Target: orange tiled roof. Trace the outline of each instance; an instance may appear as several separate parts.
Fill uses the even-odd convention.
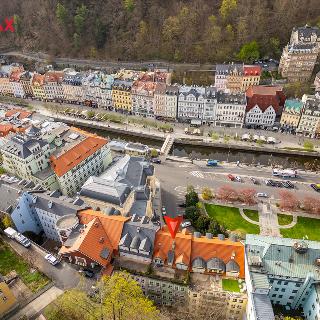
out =
[[[20,120],[30,117],[32,113],[24,110],[22,109],[14,109],[10,110],[5,113],[5,117],[10,117],[17,113],[21,113],[19,115],[19,118]]]
[[[244,267],[244,245],[240,242],[234,242],[228,239],[222,240],[216,238],[210,239],[203,237],[197,238],[193,237],[192,241],[191,258],[191,263],[195,258],[200,257],[207,261],[212,258],[216,257],[222,259],[226,265],[230,260],[234,253],[234,261],[238,264],[240,268],[240,272],[239,277],[244,278],[245,274]]]
[[[240,242],[234,242],[227,239],[221,240],[217,238],[209,239],[205,237],[196,238],[192,235],[187,233],[185,229],[181,232],[178,232],[175,239],[175,259],[173,267],[178,263],[182,262],[190,268],[194,259],[200,257],[207,261],[212,258],[216,257],[222,259],[226,265],[230,261],[232,256],[234,256],[234,261],[240,266],[240,277],[244,279],[244,245]],[[166,265],[168,253],[172,248],[172,238],[166,226],[157,232],[154,245],[154,253],[153,257],[159,257]]]
[[[45,84],[44,83],[45,76],[40,74],[36,74],[36,72],[33,76],[32,81],[32,85],[36,84],[41,85]]]
[[[60,177],[76,166],[94,153],[107,143],[107,140],[101,137],[95,136],[87,133],[87,137],[76,145],[58,157],[52,155],[50,158],[52,167],[56,174]]]
[[[183,261],[186,265],[190,265],[191,249],[191,243],[192,235],[185,232],[177,232],[175,240],[175,258],[174,267],[177,262]],[[172,248],[173,240],[166,226],[156,233],[154,245],[154,257],[159,257],[166,263],[168,253]],[[176,261],[178,257],[179,261]]]
[[[83,210],[78,213],[79,219],[82,224],[86,224],[94,219],[98,217],[110,241],[114,251],[117,251],[122,232],[123,226],[126,221],[130,220],[130,217],[116,216],[108,216],[99,211],[95,211],[91,209],[86,209],[88,210]]]
[[[79,251],[81,253],[103,266],[105,266],[109,263],[113,249],[110,241],[107,234],[104,229],[100,221],[97,217],[92,220],[84,227],[84,231],[80,234],[72,246],[68,247],[62,246],[59,253],[61,254],[65,254]],[[109,251],[109,254],[107,259],[101,257],[101,252],[105,249]]]

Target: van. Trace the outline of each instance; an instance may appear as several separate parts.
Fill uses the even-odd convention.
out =
[[[9,238],[14,239],[16,234],[17,234],[17,231],[10,227],[9,227],[5,229],[4,232]]]

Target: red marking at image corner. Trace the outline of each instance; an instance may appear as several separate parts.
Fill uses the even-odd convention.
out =
[[[0,32],[4,32],[9,31],[14,32],[15,30],[13,25],[14,23],[14,19],[13,17],[11,18],[5,18],[5,24],[6,24],[4,28],[2,23],[1,25],[0,23]]]
[[[173,218],[166,216],[164,218],[167,225],[172,238],[173,239],[175,238],[176,234],[178,231],[181,223],[183,219],[183,217],[182,216],[178,216],[174,218]]]

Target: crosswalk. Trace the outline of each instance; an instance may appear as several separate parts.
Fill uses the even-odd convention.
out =
[[[195,177],[202,179],[204,179],[204,174],[200,171],[191,171],[190,174]]]

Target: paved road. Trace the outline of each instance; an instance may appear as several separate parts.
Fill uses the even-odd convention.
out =
[[[30,248],[25,248],[21,245],[15,241],[7,238],[8,237],[3,237],[6,242],[10,244],[17,253],[21,255],[29,254],[34,261],[37,268],[55,282],[56,287],[64,290],[72,288],[78,286],[81,278],[80,274],[71,266],[64,262],[56,266],[53,266],[47,262],[44,258],[46,252],[42,250],[38,247],[32,244]]]
[[[156,165],[156,175],[159,179],[161,183],[162,193],[162,202],[166,209],[168,215],[177,216],[185,211],[178,205],[184,202],[184,197],[187,185],[192,185],[200,192],[203,187],[209,187],[215,190],[224,185],[230,185],[237,189],[252,187],[258,192],[264,192],[270,195],[271,200],[275,200],[279,198],[279,188],[266,186],[263,182],[264,178],[272,178],[271,170],[248,168],[239,168],[235,167],[226,169],[206,168],[194,164],[171,162],[168,161],[160,165]],[[304,174],[300,181],[295,183],[297,189],[291,190],[301,198],[307,196],[319,197],[319,196],[308,184],[316,179],[320,180],[320,175]],[[243,179],[243,183],[231,182],[227,177],[228,172],[237,175],[241,175]],[[260,185],[255,185],[247,178],[251,176],[256,178],[260,181]]]

